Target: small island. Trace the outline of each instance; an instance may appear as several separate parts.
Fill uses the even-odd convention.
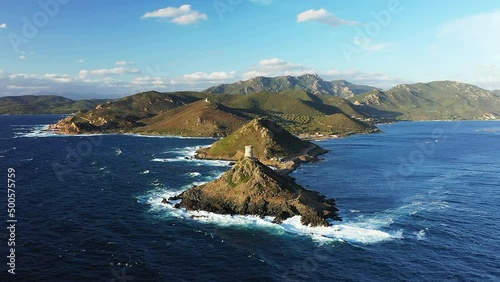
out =
[[[278,172],[282,174],[288,174],[304,162],[317,161],[319,155],[328,152],[316,144],[301,139],[295,136],[282,127],[270,120],[263,118],[256,118],[243,126],[228,136],[217,141],[207,148],[203,148],[197,151],[196,158],[203,159],[222,160],[235,161],[239,160],[244,156],[244,152],[242,144],[251,145],[254,153],[261,163],[278,168]]]
[[[182,200],[175,207],[192,211],[201,210],[220,214],[257,215],[263,217],[269,216],[274,218],[274,223],[280,223],[293,216],[301,216],[301,224],[315,226],[327,226],[331,225],[330,221],[338,221],[342,220],[338,213],[334,199],[329,199],[315,191],[308,190],[297,184],[293,178],[280,174],[262,163],[253,155],[253,146],[246,146],[245,156],[240,160],[228,171],[215,181],[199,186],[195,186],[175,197],[171,197],[168,201]],[[163,202],[167,202],[166,198]]]

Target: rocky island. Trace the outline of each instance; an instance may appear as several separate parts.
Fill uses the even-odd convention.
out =
[[[253,147],[248,145],[244,159],[240,160],[228,171],[215,181],[199,186],[195,186],[175,197],[171,197],[168,201],[182,200],[175,207],[193,211],[200,210],[222,214],[230,214],[267,216],[274,217],[274,222],[279,223],[293,216],[301,216],[301,224],[313,226],[329,226],[331,220],[342,220],[338,213],[334,199],[328,199],[317,192],[306,189],[296,183],[293,178],[279,174],[259,161],[253,154]]]
[[[327,152],[327,151],[315,144],[298,138],[274,122],[264,118],[257,118],[248,123],[228,136],[217,141],[209,147],[198,150],[196,157],[202,159],[211,159],[235,161],[241,159],[244,155],[242,144],[252,145],[254,154],[263,164],[273,166],[278,168],[280,172],[285,174],[296,168],[302,162],[316,161],[318,156]]]

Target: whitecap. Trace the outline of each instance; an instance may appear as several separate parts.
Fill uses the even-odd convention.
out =
[[[309,236],[312,240],[321,244],[335,242],[347,242],[355,244],[373,244],[402,238],[402,231],[395,231],[389,232],[380,230],[376,228],[360,227],[360,222],[342,222],[344,223],[332,222],[332,226],[324,227],[314,227],[302,225],[300,216],[295,216],[286,220],[281,224],[277,224],[273,223],[274,217],[263,217],[248,215],[224,215],[203,211],[188,211],[174,206],[181,201],[168,200],[182,192],[161,189],[148,192],[148,194],[138,198],[140,202],[150,205],[152,211],[160,212],[166,217],[172,217],[193,220],[200,222],[216,224],[222,226],[236,226],[240,228],[265,228],[273,233],[281,235],[285,233],[296,234],[303,236]],[[207,182],[195,182],[191,185],[201,185]],[[162,203],[163,199],[167,199],[167,203]],[[366,223],[367,226],[374,223]]]
[[[419,232],[415,232],[414,234],[415,236],[416,234],[417,240],[425,240],[426,238],[426,233],[424,229],[420,230]]]
[[[149,170],[145,170],[145,171],[139,173],[142,174],[148,174],[151,172]]]
[[[201,173],[197,172],[191,172],[187,173],[188,176],[193,177],[197,177],[201,176]]]
[[[43,124],[45,125],[40,125],[20,126],[14,127],[14,130],[15,138],[21,137],[23,138],[44,137],[54,137],[59,135],[55,133],[55,132],[49,129],[49,125]]]
[[[211,166],[224,167],[229,166],[230,162],[231,161],[213,160],[205,160],[195,159],[187,157],[166,158],[160,158],[156,157],[151,160],[151,161],[156,162],[189,162],[197,166],[202,166],[206,165],[207,166]]]
[[[390,233],[376,229],[364,228],[358,227],[354,224],[349,223],[335,224],[325,227],[320,226],[316,227],[306,226],[301,223],[301,216],[295,216],[284,221],[281,225],[287,232],[290,232],[309,236],[315,240],[328,241],[334,240],[339,241],[345,241],[350,243],[373,244],[400,238],[400,234],[396,232],[392,236]]]

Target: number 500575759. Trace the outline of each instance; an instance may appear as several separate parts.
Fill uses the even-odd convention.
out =
[[[13,168],[8,168],[8,176],[7,174],[8,180],[8,188],[15,188],[15,169]]]

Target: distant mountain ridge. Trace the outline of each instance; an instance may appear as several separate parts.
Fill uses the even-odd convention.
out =
[[[0,114],[68,114],[95,108],[98,104],[107,101],[103,99],[101,100],[96,99],[88,100],[74,100],[55,95],[26,95],[22,96],[10,96],[0,97]]]
[[[268,77],[259,76],[251,79],[230,84],[223,84],[211,87],[203,91],[207,93],[228,94],[250,94],[260,92],[279,92],[291,89],[302,90],[315,95],[332,95],[347,98],[373,90],[379,89],[375,87],[364,85],[357,85],[344,80],[339,80],[327,81],[315,74],[306,74],[299,76],[290,76]]]
[[[349,98],[350,101],[359,107],[356,109],[368,115],[375,115],[407,120],[430,120],[441,119],[445,120],[462,119],[500,119],[500,96],[495,93],[476,86],[454,81],[435,81],[428,83],[402,84],[385,91],[376,90]]]

